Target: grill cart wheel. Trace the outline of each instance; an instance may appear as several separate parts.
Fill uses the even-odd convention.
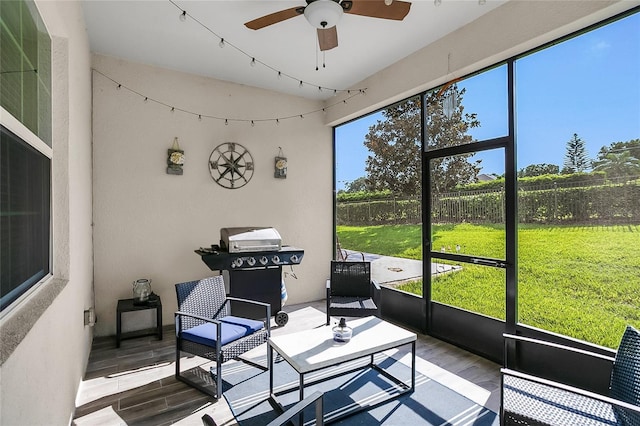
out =
[[[276,315],[275,317],[275,321],[278,326],[285,326],[287,323],[289,318],[287,313],[283,311],[279,311]]]

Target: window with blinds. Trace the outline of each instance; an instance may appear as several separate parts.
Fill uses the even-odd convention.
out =
[[[4,310],[15,302],[31,288],[51,273],[51,161],[53,153],[51,123],[51,40],[33,1],[0,1],[0,105],[2,109],[0,116],[0,261],[0,310]]]

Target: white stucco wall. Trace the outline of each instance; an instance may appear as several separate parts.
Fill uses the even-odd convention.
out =
[[[37,6],[52,38],[52,60],[53,158],[52,164],[53,208],[53,278],[39,287],[28,299],[2,317],[3,352],[10,345],[13,350],[0,366],[0,425],[39,425],[68,424],[75,408],[75,396],[84,372],[91,345],[92,328],[84,325],[83,311],[93,305],[92,278],[92,256],[91,131],[91,116],[90,55],[80,2],[36,1]]]
[[[295,115],[321,109],[320,103],[244,86],[94,55],[93,67],[125,87],[118,89],[113,81],[94,72],[93,136],[94,144],[94,241],[97,320],[96,332],[101,335],[115,335],[115,316],[117,300],[132,297],[132,282],[139,278],[152,278],[152,289],[163,298],[163,323],[171,325],[176,308],[175,283],[202,278],[214,274],[193,250],[219,243],[220,228],[236,226],[273,226],[281,233],[283,243],[305,249],[304,261],[293,270],[298,278],[285,277],[290,303],[322,299],[332,256],[332,130],[323,124],[323,113],[276,122],[232,122],[232,118],[256,120]],[[208,160],[213,148],[224,142],[235,142],[247,148],[253,157],[255,169],[252,180],[242,188],[230,190],[216,184],[209,173]],[[174,137],[178,137],[186,158],[183,175],[166,174],[167,149],[171,147]],[[280,148],[288,159],[287,179],[274,179],[274,159]],[[185,114],[177,109],[231,119],[228,126],[222,121]],[[142,328],[133,314],[128,314],[122,330]],[[176,107],[175,111],[127,91],[126,86],[150,98]],[[139,321],[153,325],[153,311],[147,311]]]

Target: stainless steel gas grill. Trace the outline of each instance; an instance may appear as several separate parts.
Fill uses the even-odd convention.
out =
[[[283,326],[288,322],[288,315],[282,309],[282,266],[300,264],[304,255],[303,249],[282,245],[280,234],[273,228],[251,227],[241,227],[239,228],[222,228],[220,245],[213,245],[209,248],[200,248],[195,251],[212,271],[229,271],[229,292],[231,296],[261,301],[271,305],[271,310],[275,315],[276,324]],[[242,315],[251,316],[251,312],[245,312],[243,307],[239,305],[235,311]]]

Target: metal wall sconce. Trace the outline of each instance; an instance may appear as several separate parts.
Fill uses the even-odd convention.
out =
[[[178,138],[175,136],[172,147],[168,151],[167,167],[166,174],[181,175],[183,174],[184,156],[184,150],[181,150],[178,142]]]

